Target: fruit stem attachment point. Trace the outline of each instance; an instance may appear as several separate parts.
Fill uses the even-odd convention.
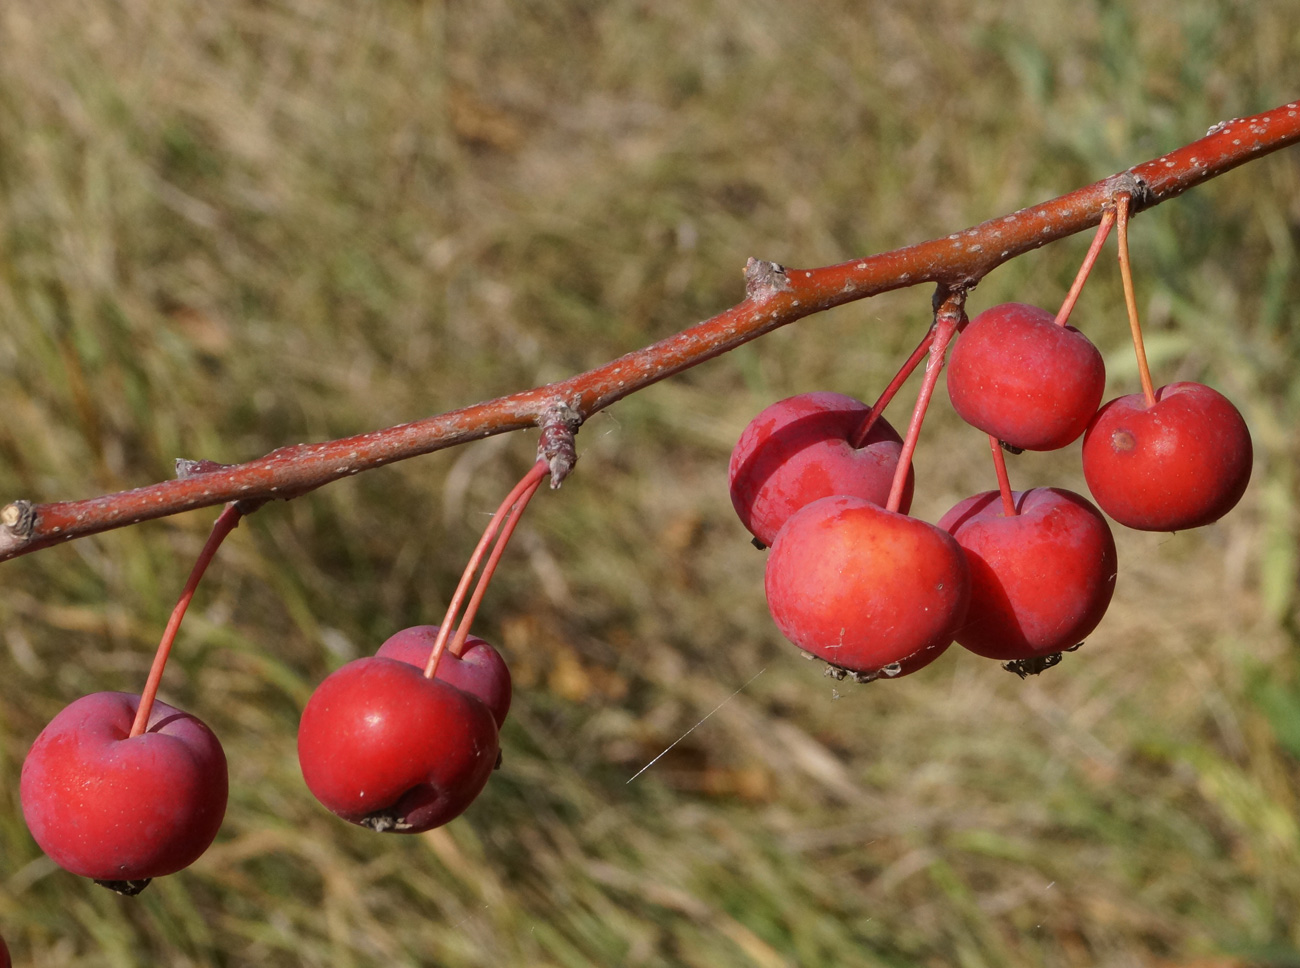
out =
[[[190,573],[163,633],[144,687],[129,736],[134,737],[141,735],[146,729],[165,667],[184,615],[207,568],[224,539],[237,526],[244,514],[236,501],[225,506],[215,523]]]
[[[463,572],[445,615],[423,672],[426,678],[434,678],[438,663],[451,638],[453,626],[470,591],[470,585],[491,544],[514,505],[527,495],[530,499],[542,478],[551,472],[547,459],[539,459],[511,490],[496,511],[483,533]],[[457,636],[462,647],[465,636]],[[468,632],[468,622],[463,622],[467,636]]]
[[[1005,516],[1010,517],[1015,516],[1019,513],[1015,505],[1009,481],[1008,473],[1001,443],[994,434],[988,436]]]
[[[925,371],[912,416],[899,457],[886,507],[890,512],[897,512],[900,506],[911,461],[917,445],[922,424],[941,371],[949,343],[965,320],[965,290],[940,287],[935,294],[935,323],[929,336],[928,357]]]
[[[1103,215],[1088,251],[1054,321],[1057,325],[1065,326],[1076,303],[1083,287],[1095,264],[1112,227],[1117,219],[1115,209],[1107,209]]]
[[[1140,326],[1128,247],[1128,229],[1130,197],[1126,192],[1116,196],[1118,257],[1125,300],[1144,399],[1148,408],[1153,407],[1157,401],[1146,355]]]
[[[538,458],[547,462],[549,469],[552,489],[558,489],[564,480],[571,472],[578,459],[575,436],[582,423],[582,416],[577,410],[562,401],[558,401],[542,415],[539,421],[541,431],[538,447]]]
[[[856,450],[863,447],[872,428],[882,412],[886,408],[903,384],[914,371],[928,350],[933,340],[935,329],[933,323],[921,341],[885,389],[863,420],[856,432],[850,440],[851,447]]]

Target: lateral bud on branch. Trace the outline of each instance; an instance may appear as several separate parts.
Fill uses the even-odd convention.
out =
[[[788,291],[791,287],[784,266],[773,262],[750,257],[747,261],[744,272],[747,296],[754,301],[765,301],[780,291]]]
[[[234,465],[229,465],[206,459],[195,460],[182,458],[175,458],[175,470],[177,479],[184,480],[202,474],[227,469]]]
[[[550,470],[551,488],[556,490],[572,470],[578,459],[576,448],[576,433],[583,421],[580,413],[566,403],[558,401],[543,414],[539,421],[541,432],[538,448],[538,455],[547,462]]]

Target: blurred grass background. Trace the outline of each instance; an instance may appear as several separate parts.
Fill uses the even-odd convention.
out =
[[[898,292],[805,321],[621,403],[583,429],[576,476],[534,503],[475,630],[501,645],[517,680],[502,769],[464,819],[418,838],[379,837],[326,815],[301,784],[293,742],[299,712],[316,681],[405,625],[436,621],[487,513],[532,458],[533,436],[496,439],[361,476],[254,515],[230,539],[195,602],[164,684],[164,698],[202,716],[223,738],[233,773],[231,807],[216,846],[190,869],[123,900],[51,866],[22,826],[16,783],[27,746],[57,709],[88,690],[136,689],[212,511],[119,531],[0,565],[0,929],[23,964],[47,966],[1202,966],[1300,966],[1300,624],[1297,620],[1300,161],[1294,150],[1256,162],[1141,217],[1133,228],[1139,292],[1159,382],[1202,378],[1235,399],[1258,447],[1251,490],[1228,519],[1192,534],[1118,534],[1122,575],[1110,614],[1082,651],[1040,679],[1023,682],[957,649],[909,680],[860,688],[834,684],[778,637],[762,601],[762,561],[730,510],[724,474],[731,443],[761,406],[792,393],[827,388],[872,399],[928,323],[929,291]],[[167,478],[177,456],[239,462],[289,443],[370,430],[566,376],[670,333],[739,301],[746,256],[817,266],[943,234],[1095,180],[1199,136],[1210,124],[1295,99],[1300,9],[1292,0],[777,2],[242,0],[210,5],[46,0],[0,4],[0,497],[72,499]],[[983,438],[937,406],[918,454],[916,513],[933,520],[963,495],[992,486]],[[1088,241],[1078,237],[1000,268],[971,297],[972,312],[1004,299],[1056,305]],[[1114,394],[1136,389],[1116,270],[1104,263],[1073,319],[1104,349]],[[1074,450],[1016,459],[1012,482],[1084,488]],[[651,770],[627,779],[694,726]]]

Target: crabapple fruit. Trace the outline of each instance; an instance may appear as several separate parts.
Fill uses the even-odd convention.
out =
[[[0,938],[0,968],[11,968],[12,964],[11,956],[8,948],[3,938]]]
[[[1234,507],[1244,493],[1250,477],[1253,452],[1250,434],[1240,413],[1226,397],[1202,383],[1180,382],[1156,390],[1156,403],[1148,408],[1143,394],[1133,394],[1110,401],[1095,415],[1084,438],[1082,457],[1085,479],[1097,504],[1116,521],[1134,530],[1173,531],[1202,526],[1218,519]]]
[[[971,575],[971,600],[965,620],[955,633],[955,641],[971,651],[996,660],[1037,659],[1075,646],[1093,631],[1103,616],[1113,595],[1117,568],[1116,545],[1102,514],[1084,497],[1064,489],[1038,488],[1011,494],[1017,514],[1005,515],[999,491],[984,492],[961,501],[940,519],[939,526],[952,534],[965,552]]]
[[[499,729],[504,722],[512,699],[511,677],[504,660],[494,647],[478,636],[468,635],[462,655],[456,656],[448,650],[440,657],[435,677],[480,699],[491,711]],[[394,659],[424,668],[439,632],[438,625],[424,625],[406,628],[394,634],[379,647],[376,656]]]
[[[797,646],[837,667],[870,678],[906,674],[926,665],[947,648],[966,611],[970,588],[968,567],[960,546],[948,533],[928,523],[880,507],[863,498],[836,496],[816,500],[791,516],[777,536],[766,564],[765,589],[772,617],[783,634]]]
[[[463,812],[482,790],[498,760],[499,742],[494,714],[483,701],[443,680],[426,678],[420,667],[401,660],[377,656],[353,660],[331,674],[315,689],[302,714],[298,736],[298,753],[303,776],[311,792],[328,809],[345,820],[377,830],[416,833],[445,824]]]
[[[1100,353],[1087,337],[1073,327],[1056,325],[1053,314],[1039,308],[1017,303],[1007,303],[989,308],[971,320],[952,347],[946,379],[949,396],[958,414],[967,422],[1017,449],[1043,451],[1061,448],[1080,437],[1101,402],[1105,386],[1105,367]]]
[[[136,893],[152,878],[179,871],[195,861],[213,841],[224,817],[228,793],[227,763],[221,745],[209,728],[195,717],[159,701],[153,703],[144,733],[134,737],[129,736],[140,697],[131,693],[103,692],[82,697],[64,708],[39,735],[23,763],[19,796],[27,826],[41,849],[62,868],[125,893]]]
[[[772,404],[759,413],[744,430],[732,452],[729,468],[731,500],[743,524],[762,544],[770,546],[782,524],[795,511],[817,499],[838,495],[859,497],[883,506],[888,498],[902,446],[900,436],[882,416],[877,418],[861,447],[855,448],[851,442],[871,408],[856,399],[833,392],[814,392],[791,397]],[[914,479],[910,468],[901,503],[903,514],[910,506]]]

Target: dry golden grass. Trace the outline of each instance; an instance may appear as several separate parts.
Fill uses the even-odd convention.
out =
[[[1023,683],[959,650],[902,683],[832,688],[773,629],[762,599],[762,560],[730,513],[724,474],[729,447],[752,414],[776,397],[822,387],[871,398],[926,326],[929,292],[899,292],[807,320],[620,404],[583,429],[577,474],[533,505],[477,629],[505,651],[519,685],[500,772],[464,819],[418,838],[383,838],[338,822],[313,802],[298,776],[293,731],[309,690],[332,668],[409,624],[436,621],[485,515],[530,460],[532,439],[497,439],[362,476],[254,515],[224,547],[184,629],[163,693],[215,727],[232,763],[231,809],[217,845],[191,869],[124,900],[53,868],[25,833],[16,784],[25,748],[55,711],[85,691],[136,688],[211,513],[124,530],[4,564],[0,604],[0,929],[26,965],[485,966],[1248,966],[1300,964],[1300,690],[1296,658],[1300,173],[1293,150],[1252,164],[1136,221],[1138,285],[1158,379],[1204,378],[1240,403],[1257,441],[1255,478],[1243,504],[1221,523],[1189,535],[1120,534],[1121,581],[1112,611],[1084,650],[1047,676]],[[1300,10],[1291,0],[1105,2],[651,3],[238,0],[211,5],[9,0],[0,19],[0,497],[73,498],[165,478],[176,456],[245,460],[287,443],[371,429],[558,378],[665,335],[738,301],[745,257],[819,265],[949,232],[1090,181],[1194,138],[1213,122],[1292,99]],[[939,404],[918,452],[916,512],[931,519],[990,480],[982,441]],[[1017,260],[982,283],[971,303],[1059,301],[1086,244],[1079,238]],[[1116,272],[1107,263],[1086,291],[1075,321],[1104,349],[1115,393],[1134,385]],[[1083,488],[1076,451],[1017,459],[1013,481]],[[633,783],[627,779],[694,726],[689,735]]]

